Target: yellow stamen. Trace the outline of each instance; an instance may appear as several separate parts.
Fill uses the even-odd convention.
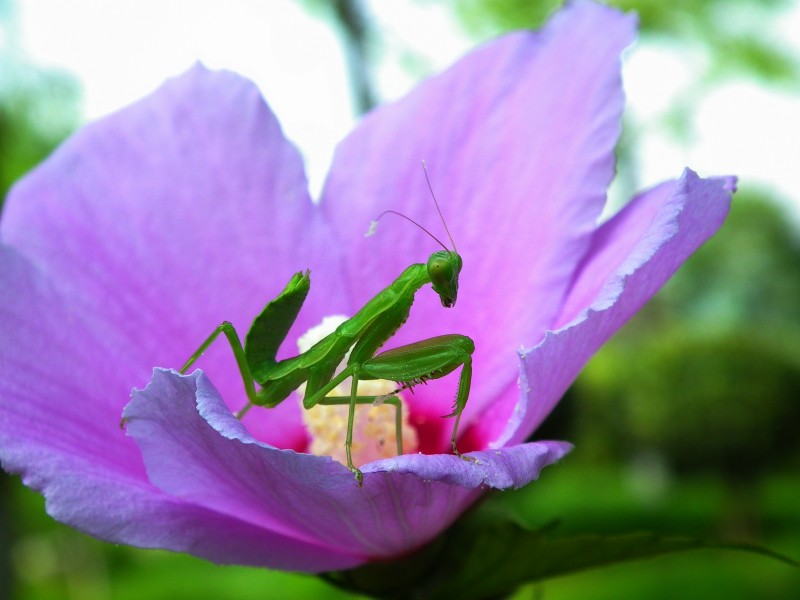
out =
[[[360,405],[356,407],[353,435],[352,455],[355,465],[362,465],[375,460],[397,456],[396,407],[379,401],[377,405]],[[349,406],[345,405],[318,405],[309,410],[302,410],[303,419],[311,438],[309,452],[318,455],[328,455],[346,465],[345,444]],[[298,340],[298,347],[302,353],[336,328],[346,317],[334,316],[325,318],[320,325],[312,328]],[[392,393],[398,387],[394,382],[383,380],[359,381],[358,395],[381,397]],[[416,452],[418,448],[417,431],[409,424],[407,407],[403,398],[398,395],[402,408],[402,424],[403,452],[408,453]],[[351,382],[349,378],[333,390],[328,396],[349,398]],[[297,391],[302,399],[305,385]]]

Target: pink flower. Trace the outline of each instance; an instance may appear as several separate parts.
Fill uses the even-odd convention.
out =
[[[733,187],[733,179],[701,179],[691,171],[640,195],[604,225],[596,225],[612,175],[623,100],[618,56],[634,37],[634,18],[592,3],[574,2],[554,17],[541,33],[515,33],[486,44],[403,99],[374,111],[340,144],[319,206],[310,201],[301,160],[253,85],[235,75],[196,67],[131,107],[80,130],[11,192],[0,232],[0,457],[4,468],[44,494],[52,517],[106,541],[187,552],[218,562],[310,571],[338,569],[405,554],[439,534],[487,489],[523,486],[570,449],[564,442],[523,443],[542,422],[586,361],[724,221]],[[311,268],[312,292],[289,339],[293,340],[328,314],[353,313],[412,262],[423,262],[435,248],[423,234],[401,222],[386,223],[377,238],[363,238],[371,217],[389,207],[420,221],[437,224],[419,164],[425,158],[464,263],[457,307],[446,311],[427,289],[419,293],[410,319],[392,343],[411,342],[442,333],[462,333],[475,339],[473,387],[462,421],[461,450],[471,450],[478,464],[447,454],[451,407],[457,375],[417,389],[408,402],[423,452],[364,464],[364,488],[341,463],[304,453],[308,442],[297,403],[288,401],[273,409],[253,409],[241,423],[230,414],[243,403],[242,383],[226,343],[215,344],[190,376],[174,372],[217,324],[230,319],[241,333],[295,271]],[[128,433],[118,426],[124,406]]]

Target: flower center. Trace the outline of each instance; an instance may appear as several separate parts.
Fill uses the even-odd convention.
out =
[[[396,406],[379,402],[372,405],[360,405],[356,407],[353,430],[352,452],[353,462],[358,465],[397,455]],[[345,441],[347,432],[349,405],[318,405],[308,410],[302,410],[303,419],[311,439],[308,450],[311,454],[331,456],[342,464],[346,464]],[[312,328],[298,339],[298,347],[301,354],[334,330],[348,317],[337,315],[324,318],[320,324]],[[416,452],[418,448],[417,431],[409,424],[407,407],[403,398],[397,393],[402,417],[402,444],[404,453]],[[357,395],[381,397],[392,393],[397,387],[396,383],[386,380],[359,381]],[[349,377],[327,395],[337,397],[347,400],[350,396],[351,380]],[[305,392],[305,384],[298,389],[301,399]],[[345,367],[347,356],[336,371],[337,373]]]

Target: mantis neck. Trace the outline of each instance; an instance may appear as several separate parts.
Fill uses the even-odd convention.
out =
[[[405,299],[410,305],[416,292],[424,285],[431,282],[426,264],[418,263],[409,266],[388,286],[384,290],[369,301],[351,320],[358,323],[362,317],[370,319],[375,315],[384,311],[387,307]]]
[[[431,282],[431,279],[426,264],[418,263],[408,266],[389,287],[389,289],[403,295],[410,294],[412,295],[424,285]]]

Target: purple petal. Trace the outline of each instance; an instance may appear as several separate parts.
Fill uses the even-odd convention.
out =
[[[308,200],[299,154],[286,141],[253,85],[229,73],[212,73],[199,66],[135,105],[78,132],[11,192],[0,228],[0,425],[0,459],[5,470],[22,475],[24,483],[45,493],[48,512],[59,520],[105,540],[191,552],[215,561],[264,563],[253,557],[274,544],[286,550],[269,564],[290,568],[338,568],[355,563],[312,546],[264,532],[232,517],[218,516],[167,496],[149,483],[138,446],[119,429],[120,414],[132,387],[149,379],[154,363],[179,366],[220,321],[226,318],[244,326],[292,271],[315,266],[315,282],[337,297],[338,274],[326,227]],[[235,403],[242,397],[241,384],[228,348],[221,342],[206,362]],[[306,436],[293,403],[286,402],[280,411],[261,412],[278,443]],[[319,317],[322,300],[336,306],[336,301],[321,297],[310,301],[299,327],[306,327]],[[240,549],[229,548],[231,535],[240,541]]]
[[[437,455],[405,455],[371,463],[363,469],[364,473],[380,472],[413,474],[425,481],[438,481],[469,488],[487,487],[499,489],[519,488],[538,478],[541,469],[559,460],[572,449],[572,445],[565,442],[535,442],[497,449],[468,453],[466,460],[454,455],[441,454]]]
[[[735,180],[731,178],[701,179],[688,168],[679,181],[661,185],[637,197],[613,218],[598,229],[586,258],[577,273],[561,312],[554,322],[556,330],[548,333],[545,340],[531,350],[522,350],[521,397],[505,430],[487,428],[485,435],[499,435],[495,442],[498,447],[524,440],[544,420],[590,357],[667,281],[687,258],[720,227],[728,211]],[[501,413],[507,409],[498,404],[491,409]],[[498,424],[498,419],[486,418],[488,424]]]
[[[321,204],[346,250],[346,265],[353,309],[360,306],[411,262],[424,262],[437,245],[406,222],[386,217],[376,238],[362,239],[368,223],[384,209],[396,209],[440,232],[441,227],[419,163],[424,158],[464,264],[457,308],[444,312],[437,297],[426,290],[418,295],[411,318],[392,343],[418,341],[421,336],[457,332],[472,336],[476,342],[474,385],[464,423],[500,396],[516,398],[517,348],[537,343],[557,313],[576,266],[586,252],[614,170],[613,149],[618,136],[623,103],[619,54],[633,39],[635,19],[597,4],[576,1],[555,16],[541,33],[515,33],[483,46],[440,75],[429,80],[401,101],[377,109],[339,146]],[[453,393],[433,387],[419,392],[413,401],[416,410],[434,418],[447,413]],[[442,427],[440,447],[445,447],[448,431]]]
[[[139,443],[150,480],[163,491],[189,503],[299,542],[326,548],[332,556],[340,555],[353,563],[392,557],[425,543],[446,527],[478,496],[482,487],[518,487],[537,477],[540,469],[564,455],[570,449],[568,444],[552,443],[529,444],[474,455],[478,464],[451,456],[405,456],[364,466],[364,488],[358,487],[349,469],[327,457],[318,457],[272,447],[254,439],[230,413],[211,383],[201,372],[183,377],[172,371],[156,370],[146,390],[134,392],[133,401],[124,409],[128,433]],[[264,556],[260,549],[262,564],[270,565],[284,552],[278,544]],[[243,538],[241,547],[231,540],[239,555],[246,551],[248,540]]]
[[[29,260],[13,249],[0,244],[0,330],[3,342],[0,346],[0,458],[5,469],[35,477],[34,473],[42,472],[58,476],[58,469],[50,468],[47,461],[93,463],[93,470],[145,481],[145,474],[135,445],[126,440],[119,429],[120,407],[129,393],[126,377],[132,377],[135,370],[121,363],[118,371],[104,368],[97,360],[112,351],[113,336],[105,336],[73,310],[59,292]],[[41,486],[49,482],[49,477],[43,477]]]
[[[97,368],[97,356],[114,356],[108,340],[69,308],[60,295],[32,264],[13,249],[0,245],[0,327],[3,343],[0,347],[0,456],[4,470],[21,475],[24,484],[45,494],[49,515],[86,533],[111,542],[184,551],[218,562],[265,564],[257,558],[278,545],[283,553],[269,563],[280,568],[341,568],[354,565],[353,559],[330,554],[328,550],[264,531],[234,517],[225,516],[165,495],[148,482],[139,450],[119,427],[121,407],[113,401],[128,396],[127,381],[134,370],[122,363],[117,371]],[[80,338],[66,330],[68,325],[80,332]],[[54,333],[45,338],[39,330]]]
[[[134,392],[132,402],[125,408],[126,429],[140,447],[150,480],[163,491],[186,502],[300,542],[326,548],[330,554],[355,563],[402,554],[424,543],[445,528],[479,495],[479,491],[441,482],[451,476],[448,464],[425,481],[409,473],[365,472],[364,488],[358,487],[350,470],[331,459],[279,449],[255,440],[231,414],[206,376],[199,372],[183,377],[172,371],[156,370],[147,389]],[[282,546],[277,545],[261,558],[262,564],[271,565],[283,554]],[[507,462],[517,469],[533,462],[542,467],[545,460],[516,457]],[[516,472],[505,478],[510,482],[520,481],[527,475]],[[243,539],[236,552],[243,553],[249,540]]]
[[[231,73],[208,71],[199,65],[140,102],[81,130],[11,192],[2,223],[3,240],[31,259],[68,299],[72,310],[109,340],[101,369],[136,373],[124,382],[130,387],[148,380],[153,365],[179,367],[220,322],[230,319],[242,334],[267,300],[275,297],[293,272],[312,267],[315,285],[326,293],[313,294],[294,331],[299,334],[320,319],[324,310],[341,310],[341,279],[329,230],[308,198],[301,157],[282,135],[278,124],[253,84]],[[211,348],[202,362],[226,396],[237,407],[244,403],[242,384],[229,348],[223,340]],[[303,435],[294,405],[287,404],[272,415],[273,433],[288,441]],[[82,345],[85,333],[65,322],[58,331],[72,336],[75,345]],[[120,410],[127,397],[115,397],[115,404]]]

